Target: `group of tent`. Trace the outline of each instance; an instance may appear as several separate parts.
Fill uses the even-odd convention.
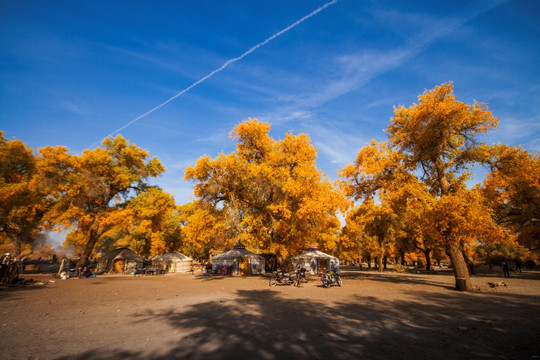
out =
[[[97,263],[95,270],[96,273],[134,273],[138,270],[143,269],[145,265],[144,259],[128,248],[125,247],[114,250],[100,258]],[[177,273],[188,272],[192,271],[193,259],[177,252],[169,252],[152,260],[152,268],[162,273],[167,272]]]
[[[256,275],[265,273],[265,258],[247,250],[243,244],[237,243],[232,250],[222,253],[212,258],[212,273],[217,274]],[[134,273],[144,267],[144,260],[128,248],[120,248],[109,253],[100,258],[95,269],[96,273]],[[313,275],[329,270],[339,270],[339,259],[318,250],[316,246],[311,246],[303,253],[296,257],[292,258],[292,264],[294,268],[305,268],[307,272]],[[162,273],[182,273],[191,272],[193,268],[193,259],[178,252],[169,252],[152,260],[152,268]]]

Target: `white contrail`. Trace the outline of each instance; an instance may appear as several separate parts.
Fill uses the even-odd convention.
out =
[[[222,66],[208,74],[184,89],[175,95],[141,115],[140,115],[108,135],[106,137],[111,137],[141,119],[145,117],[169,103],[185,93],[223,70],[233,63],[239,61],[259,48],[265,45],[298,25],[308,19],[322,11],[328,7],[338,2],[338,0],[332,0],[313,11],[282,30],[276,33],[265,40],[257,44],[239,56],[225,62]],[[91,148],[99,144],[102,141],[98,141],[90,146]]]

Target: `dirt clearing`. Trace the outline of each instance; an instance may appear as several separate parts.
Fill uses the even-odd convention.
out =
[[[480,290],[468,293],[453,291],[454,279],[451,274],[407,274],[343,271],[344,287],[323,288],[317,277],[311,277],[310,282],[299,288],[290,286],[268,287],[268,276],[252,277],[227,277],[198,275],[132,276],[103,275],[95,278],[59,280],[46,275],[24,275],[26,279],[45,282],[27,286],[0,289],[0,358],[7,359],[266,359],[540,359],[540,272],[526,272],[507,279],[497,275],[472,277],[472,283]],[[488,286],[503,280],[508,286]]]

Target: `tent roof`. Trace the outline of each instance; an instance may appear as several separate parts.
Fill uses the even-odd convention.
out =
[[[171,252],[164,254],[155,258],[154,260],[161,261],[171,261],[175,260],[188,261],[192,261],[193,259],[185,255],[178,252]]]
[[[257,258],[262,260],[264,259],[263,257],[259,255],[242,248],[239,248],[235,247],[235,248],[229,251],[223,253],[219,255],[213,257],[213,260],[217,260],[230,259],[248,257],[253,258]]]
[[[101,260],[107,260],[109,261],[114,260],[118,260],[123,259],[137,261],[142,263],[143,259],[130,249],[126,247],[123,248],[115,249],[102,257]]]
[[[310,248],[307,251],[301,254],[294,258],[295,259],[300,259],[317,258],[321,258],[338,259],[328,254],[322,252],[316,249]]]

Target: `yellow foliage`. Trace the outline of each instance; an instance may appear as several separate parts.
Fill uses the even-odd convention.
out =
[[[307,134],[295,135],[287,132],[283,140],[275,140],[268,135],[270,128],[269,124],[250,119],[236,126],[230,136],[238,141],[236,152],[229,154],[221,154],[215,159],[206,156],[199,159],[195,165],[186,169],[184,179],[195,181],[194,194],[200,199],[213,207],[222,215],[215,219],[223,223],[222,244],[239,240],[245,241],[246,246],[266,252],[278,251],[281,255],[288,254],[296,254],[312,243],[320,243],[322,247],[335,248],[335,235],[340,226],[335,213],[340,209],[344,209],[348,204],[344,198],[316,167],[316,151]],[[186,227],[190,227],[189,220]]]
[[[46,147],[40,150],[40,156],[37,161],[40,170],[41,182],[54,201],[45,216],[45,221],[50,224],[55,224],[57,228],[70,228],[77,233],[77,238],[84,236],[88,245],[81,261],[85,261],[96,244],[106,232],[116,228],[114,233],[123,236],[130,232],[129,224],[142,217],[135,211],[127,211],[122,202],[132,198],[134,193],[146,193],[146,179],[158,175],[164,171],[162,164],[155,158],[148,159],[149,153],[130,143],[120,135],[114,138],[108,138],[103,141],[103,146],[90,150],[84,150],[82,155],[70,155],[64,147]],[[141,210],[143,219],[158,215],[145,213],[149,210]],[[141,248],[143,240],[138,239],[136,247]],[[141,229],[151,227],[148,223],[144,223]],[[165,205],[158,201],[157,206]]]

